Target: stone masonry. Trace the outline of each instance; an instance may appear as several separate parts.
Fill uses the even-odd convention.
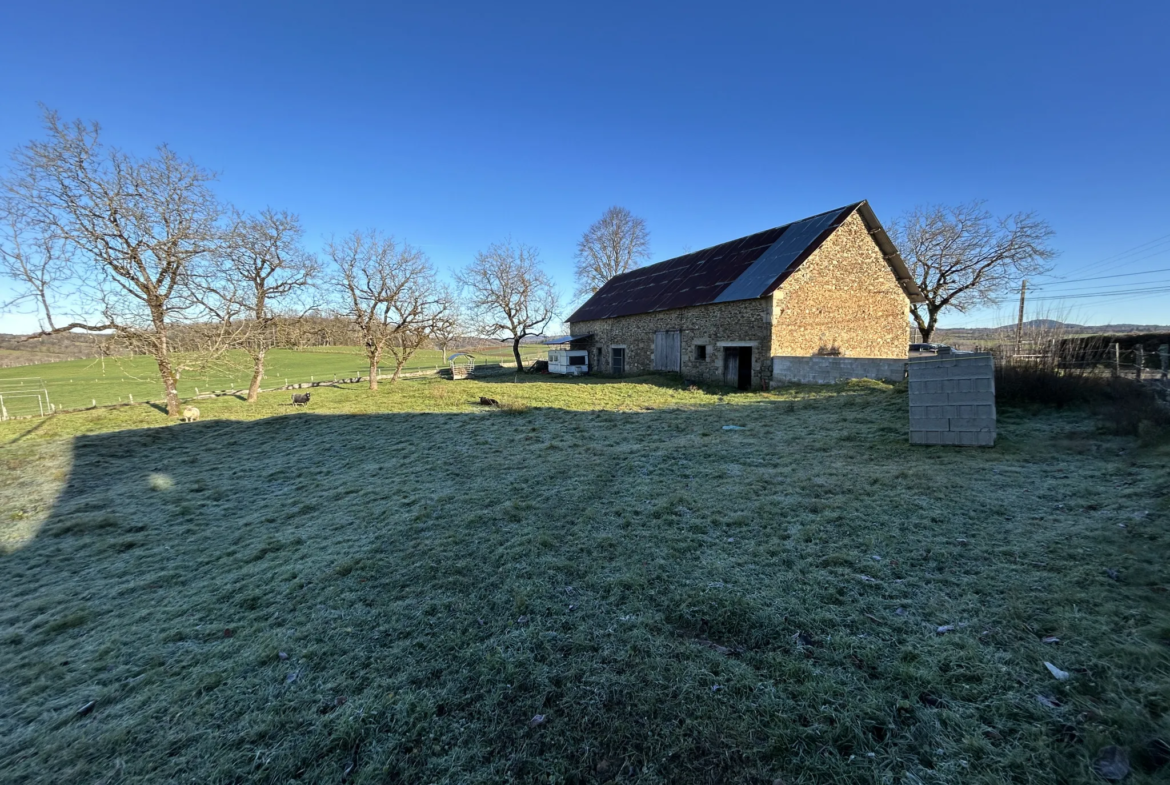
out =
[[[908,346],[909,302],[859,214],[855,211],[797,270],[773,295],[772,356],[809,356],[831,350],[848,357],[906,359]]]
[[[610,347],[625,347],[627,374],[647,372],[653,368],[654,335],[656,331],[679,330],[681,334],[681,373],[685,379],[720,383],[723,378],[723,348],[720,343],[752,344],[753,387],[760,387],[771,378],[770,337],[771,298],[756,299],[696,306],[607,319],[571,323],[571,334],[578,335],[594,334],[590,345],[590,364],[592,369],[604,373],[612,372]],[[699,360],[696,346],[705,346],[705,359]]]

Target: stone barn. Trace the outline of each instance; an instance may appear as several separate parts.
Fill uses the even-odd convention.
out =
[[[744,389],[767,387],[772,381],[825,381],[856,377],[901,378],[908,351],[909,304],[923,298],[900,256],[868,204],[864,201],[613,277],[568,318],[574,348],[589,348],[592,370],[619,375],[657,371],[681,373],[686,379],[716,382]]]

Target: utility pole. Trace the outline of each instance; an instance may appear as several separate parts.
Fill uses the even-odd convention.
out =
[[[1024,279],[1021,284],[1019,307],[1015,347],[1015,355],[1018,356],[1020,352],[1022,339],[1022,328],[1024,317],[1026,286],[1027,282]]]

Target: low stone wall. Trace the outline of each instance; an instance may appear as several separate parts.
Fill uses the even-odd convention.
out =
[[[996,419],[993,357],[989,354],[943,355],[910,359],[908,363],[910,423],[910,444],[930,445],[993,446],[996,435]]]
[[[905,377],[907,360],[903,359],[827,356],[772,356],[772,379],[775,384],[794,382],[803,383],[829,384],[852,379],[875,379],[891,381],[902,381]]]

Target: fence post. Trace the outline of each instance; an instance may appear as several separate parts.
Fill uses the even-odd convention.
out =
[[[1136,380],[1140,382],[1142,379],[1144,360],[1144,347],[1139,344],[1135,350]]]
[[[1112,374],[1114,378],[1120,377],[1120,351],[1119,342],[1114,342],[1113,347],[1113,370]]]

